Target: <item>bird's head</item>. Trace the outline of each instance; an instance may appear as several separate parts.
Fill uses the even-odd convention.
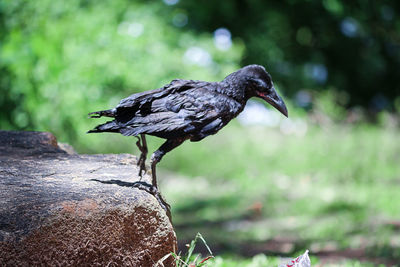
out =
[[[246,90],[249,97],[258,97],[263,99],[274,107],[284,115],[288,118],[288,112],[285,104],[283,100],[277,93],[274,87],[271,77],[264,67],[259,65],[250,65],[241,69],[240,72],[241,76],[245,79],[246,85]]]

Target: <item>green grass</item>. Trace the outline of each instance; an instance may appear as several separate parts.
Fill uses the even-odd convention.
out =
[[[166,156],[159,165],[159,176],[160,188],[172,207],[173,218],[179,241],[189,242],[197,232],[201,232],[216,256],[211,266],[265,266],[254,263],[262,258],[272,266],[277,266],[276,256],[293,257],[309,249],[315,263],[321,262],[325,264],[321,253],[361,250],[363,258],[359,263],[359,256],[346,255],[333,261],[332,266],[373,266],[372,262],[389,264],[400,262],[400,223],[400,154],[399,129],[365,125],[335,125],[320,127],[308,123],[308,129],[305,135],[286,135],[276,128],[254,127],[242,127],[235,121],[214,136],[209,137],[198,143],[185,143]],[[130,139],[114,135],[107,137],[103,135],[95,138],[113,138],[114,142],[107,142],[103,148],[105,151],[134,152],[134,141]],[[150,140],[150,149],[156,149],[161,141],[154,138]]]
[[[193,267],[209,266],[218,267],[250,267],[273,266],[277,266],[291,262],[294,258],[281,257],[277,256],[267,256],[264,254],[258,254],[250,258],[243,258],[236,255],[227,255],[214,257],[212,252],[204,239],[199,232],[194,239],[187,246],[187,251],[184,255],[172,253],[163,258],[165,259],[169,257],[174,257],[175,261],[177,267],[186,267],[184,266]],[[370,267],[377,266],[384,266],[384,264],[377,264],[364,262],[348,259],[321,261],[316,257],[311,257],[311,266],[336,266],[353,267],[358,266]],[[196,254],[194,252],[199,245],[204,247],[207,251],[207,255],[203,255],[200,253]]]
[[[187,143],[166,157],[159,167],[169,170],[160,174],[161,188],[173,207],[172,211],[179,239],[187,240],[198,231],[203,234],[211,247],[216,246],[221,253],[249,255],[264,253],[275,255],[295,256],[299,252],[310,249],[310,254],[331,250],[365,249],[366,256],[373,258],[384,258],[392,262],[400,261],[400,231],[389,222],[400,221],[400,152],[399,131],[395,129],[385,129],[369,125],[320,127],[310,126],[305,136],[285,135],[277,129],[254,127],[245,128],[234,124],[200,143]],[[267,246],[274,243],[283,244],[275,248]],[[251,265],[252,260],[242,260]]]
[[[243,259],[231,258],[217,257],[211,261],[209,266],[216,267],[269,267],[271,266],[276,267],[283,263],[287,262],[279,257],[267,256],[263,254],[259,254],[249,259]],[[360,261],[348,260],[338,262],[337,264],[333,263],[325,263],[321,264],[321,263],[318,259],[314,258],[315,259],[311,259],[311,266],[319,266],[332,267],[337,266],[344,267],[372,267],[377,265],[369,263],[361,263]]]

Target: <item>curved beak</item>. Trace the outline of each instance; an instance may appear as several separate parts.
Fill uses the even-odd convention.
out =
[[[288,117],[288,111],[286,106],[283,100],[277,93],[274,87],[273,86],[269,94],[259,93],[259,97],[263,99],[278,110],[279,111],[285,116]]]

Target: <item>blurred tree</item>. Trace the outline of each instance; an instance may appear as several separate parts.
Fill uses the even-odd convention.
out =
[[[400,16],[400,1],[383,1],[361,0],[356,1],[334,0],[313,1],[295,0],[273,1],[244,0],[222,1],[194,1],[187,0],[178,2],[179,7],[187,11],[189,18],[188,26],[200,32],[211,31],[221,27],[228,27],[234,37],[243,39],[246,49],[241,64],[258,63],[266,66],[276,81],[280,82],[284,91],[291,95],[305,88],[318,89],[331,87],[348,92],[350,105],[361,105],[378,109],[386,108],[393,98],[400,96]]]

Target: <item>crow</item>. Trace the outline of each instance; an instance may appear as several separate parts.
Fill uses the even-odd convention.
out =
[[[145,135],[155,136],[167,140],[151,155],[152,192],[158,191],[156,173],[156,164],[161,161],[164,155],[180,145],[186,140],[197,142],[208,136],[216,133],[240,113],[244,108],[248,99],[252,97],[257,97],[263,99],[287,117],[288,113],[285,103],[275,90],[271,77],[264,67],[259,65],[248,65],[229,75],[222,82],[209,82],[194,80],[187,80],[175,79],[164,87],[132,95],[122,100],[115,108],[89,113],[90,118],[109,117],[114,119],[98,126],[87,133],[114,132],[127,136],[135,136],[138,140],[136,144],[141,152],[138,162],[140,177],[146,170],[145,163],[148,151]]]

